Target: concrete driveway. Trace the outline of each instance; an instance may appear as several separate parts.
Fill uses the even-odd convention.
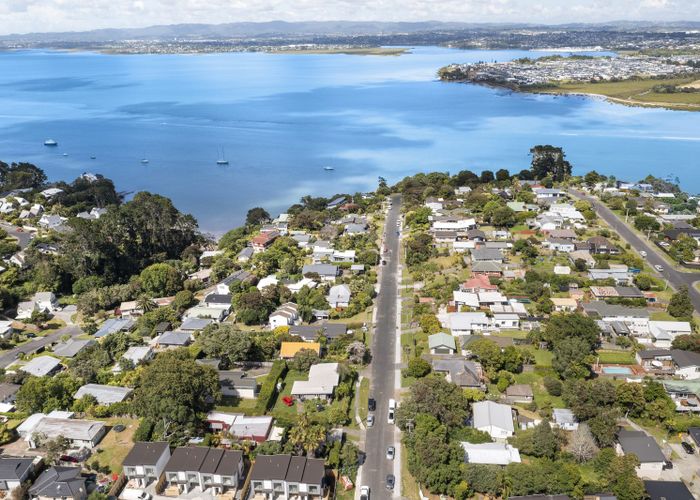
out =
[[[698,449],[692,456],[686,453],[680,444],[669,444],[674,453],[672,461],[673,465],[673,469],[667,469],[662,472],[660,479],[670,481],[681,481],[685,483],[696,498],[700,498],[700,455]]]

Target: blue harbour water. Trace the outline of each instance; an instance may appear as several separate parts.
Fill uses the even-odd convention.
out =
[[[651,173],[662,176],[674,173],[686,189],[700,192],[700,113],[624,107],[593,98],[528,95],[471,85],[442,83],[436,79],[436,69],[453,62],[506,60],[534,54],[519,51],[461,51],[432,47],[415,49],[400,57],[242,53],[202,55],[107,55],[94,53],[29,51],[0,53],[0,160],[30,161],[44,168],[51,179],[71,180],[86,170],[112,178],[120,191],[148,190],[170,196],[181,210],[194,214],[204,229],[218,234],[240,223],[249,207],[260,205],[275,214],[307,194],[330,196],[337,192],[354,192],[375,188],[378,175],[392,182],[419,171],[449,171],[509,168],[514,173],[529,166],[528,148],[545,142],[564,147],[577,172],[593,169],[622,178],[637,179]],[[216,166],[222,147],[230,165]],[[47,137],[59,141],[57,149],[42,146]],[[322,170],[332,164],[333,172]]]

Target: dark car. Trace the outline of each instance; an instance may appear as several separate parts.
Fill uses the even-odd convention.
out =
[[[376,400],[373,398],[369,398],[368,401],[368,411],[372,411],[372,412],[376,411]]]
[[[393,474],[389,474],[386,478],[386,488],[389,490],[393,490],[395,485],[395,477]]]
[[[686,453],[689,454],[694,454],[694,447],[689,443],[685,442],[681,442],[681,445]]]

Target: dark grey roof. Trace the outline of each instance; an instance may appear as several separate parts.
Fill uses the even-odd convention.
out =
[[[16,384],[4,383],[0,383],[0,401],[4,401],[11,397],[15,395],[21,386]]]
[[[8,481],[19,480],[25,476],[28,470],[32,468],[33,459],[29,458],[0,458],[0,480]]]
[[[232,475],[236,473],[238,469],[238,465],[242,459],[242,452],[238,451],[224,450],[205,447],[194,446],[190,447],[179,447],[174,450],[170,459],[165,468],[165,472],[180,472],[195,471],[213,474]]]
[[[688,429],[688,433],[696,444],[696,445],[700,446],[700,427],[689,427]]]
[[[685,484],[679,481],[652,481],[646,480],[644,484],[650,500],[694,500],[693,496]]]
[[[638,355],[639,355],[641,359],[653,359],[657,357],[662,357],[667,356],[671,357],[676,365],[681,368],[693,366],[700,366],[700,353],[696,353],[691,351],[687,351],[678,349],[655,349],[651,350],[647,350],[639,351]]]
[[[237,270],[223,280],[221,283],[226,285],[230,285],[236,282],[241,281],[245,281],[251,279],[253,275],[247,271],[243,270]]]
[[[487,248],[476,248],[471,251],[472,259],[475,261],[503,261],[503,255],[499,249]]]
[[[616,286],[615,289],[619,296],[623,298],[644,298],[643,294],[637,287],[633,286]]]
[[[207,318],[187,318],[182,324],[179,329],[181,331],[193,331],[200,330],[204,328],[215,321],[211,319]]]
[[[211,293],[205,297],[204,301],[205,303],[220,304],[226,304],[231,305],[232,295],[230,294],[225,294]]]
[[[45,470],[37,479],[34,484],[29,490],[30,495],[43,497],[56,498],[72,498],[78,500],[83,499],[87,497],[85,478],[80,476],[81,471],[80,467],[66,467],[56,466]]]
[[[165,321],[158,323],[154,328],[154,332],[157,333],[163,333],[171,328],[171,323],[167,321]]]
[[[181,346],[188,345],[192,341],[191,332],[170,331],[166,331],[158,337],[158,343],[164,345],[177,345]]]
[[[476,229],[471,229],[466,232],[468,239],[472,239],[479,238],[484,239],[486,238],[486,234],[482,230]]]
[[[481,369],[480,365],[475,362],[466,360],[462,358],[457,357],[455,358],[434,358],[432,361],[432,370],[438,372],[445,372],[449,373],[451,382],[461,387],[480,387],[482,383],[479,373]]]
[[[132,448],[124,459],[122,464],[126,466],[155,465],[164,452],[170,445],[166,442],[136,442]]]
[[[312,459],[305,457],[293,457],[290,455],[258,455],[253,466],[251,477],[252,480],[284,480],[292,482],[299,482],[307,484],[320,484],[323,480],[325,473],[324,461],[320,459]]]
[[[237,257],[251,257],[254,253],[254,251],[252,247],[245,247],[238,253]]]
[[[472,267],[472,272],[502,272],[502,264],[495,262],[484,261],[480,261],[474,263]]]
[[[623,429],[618,432],[618,441],[623,450],[624,454],[635,454],[641,463],[650,463],[665,462],[666,459],[656,441],[651,437],[641,431],[632,431]]]
[[[220,384],[230,387],[236,388],[255,389],[257,386],[257,381],[253,378],[248,378],[244,372],[240,371],[219,371],[218,373]]]
[[[649,317],[649,313],[645,308],[629,307],[613,304],[609,304],[604,301],[595,301],[582,304],[584,310],[589,316],[593,315],[597,315],[602,318],[604,317],[621,316],[627,316],[644,318]]]
[[[290,327],[289,334],[298,336],[308,341],[312,341],[316,339],[320,333],[330,339],[339,338],[347,333],[347,325],[340,323],[319,323],[321,324],[303,325],[294,325]]]
[[[53,353],[58,356],[71,358],[75,356],[83,349],[90,346],[95,344],[96,342],[92,339],[81,340],[77,339],[72,339],[67,342],[59,344],[53,349]]]

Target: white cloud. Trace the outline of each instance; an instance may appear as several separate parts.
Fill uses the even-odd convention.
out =
[[[85,30],[110,27],[140,27],[156,24],[195,23],[212,23],[283,20],[291,21],[332,20],[414,21],[429,20],[476,22],[536,22],[549,23],[572,22],[594,22],[616,20],[638,20],[665,21],[682,19],[700,19],[700,0],[556,0],[280,0],[0,0],[0,33]]]

